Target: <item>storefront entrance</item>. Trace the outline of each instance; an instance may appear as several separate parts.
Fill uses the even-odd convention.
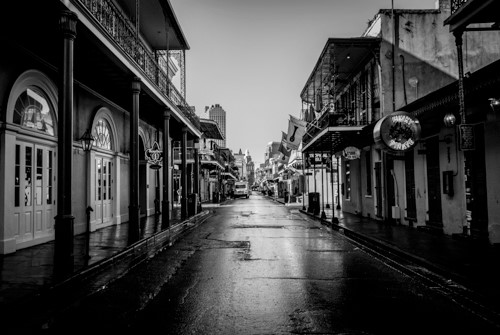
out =
[[[55,187],[56,183],[56,169],[55,147],[17,141],[15,148],[15,155],[14,174],[15,178],[13,194],[14,198],[14,220],[13,227],[18,249],[43,242],[34,242],[37,240],[48,240],[53,238],[54,230],[54,218],[56,214],[55,201],[56,191]]]
[[[96,218],[96,224],[102,224],[109,223],[112,219],[112,185],[113,181],[112,174],[112,162],[111,158],[99,156],[95,156],[95,161],[95,201],[94,205]]]

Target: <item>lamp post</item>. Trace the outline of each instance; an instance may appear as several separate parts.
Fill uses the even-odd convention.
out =
[[[90,215],[92,211],[93,213],[93,208],[89,205],[86,209],[86,223],[85,246],[85,255],[84,257],[87,262],[91,258],[90,253]],[[88,158],[88,155],[92,149],[93,143],[95,139],[92,135],[90,129],[87,129],[84,133],[79,140],[81,142],[83,150],[87,155]],[[91,166],[90,165],[90,158],[87,162],[87,167]],[[90,171],[90,168],[87,170]]]

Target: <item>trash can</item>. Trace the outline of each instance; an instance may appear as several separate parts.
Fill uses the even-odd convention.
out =
[[[308,200],[309,200],[308,204],[308,208],[307,211],[315,215],[318,215],[320,211],[319,194],[318,192],[310,192],[308,195]]]
[[[188,216],[192,216],[196,214],[197,214],[198,202],[198,195],[195,193],[193,193],[188,195]]]

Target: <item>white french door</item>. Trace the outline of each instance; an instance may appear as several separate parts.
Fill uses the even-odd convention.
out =
[[[110,158],[97,156],[95,158],[95,203],[94,205],[96,217],[96,224],[109,223],[112,219],[112,202],[113,198],[112,189],[113,180],[112,169],[113,164]]]
[[[42,238],[46,239],[52,237],[54,232],[54,219],[56,212],[55,205],[56,187],[56,168],[55,147],[53,147],[18,141],[15,148],[14,176],[15,180],[13,193],[14,199],[14,232],[17,244],[25,244],[25,246],[36,244],[36,240]]]

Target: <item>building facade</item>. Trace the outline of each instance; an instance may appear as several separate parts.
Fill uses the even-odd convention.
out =
[[[493,242],[494,231],[488,217],[496,217],[485,208],[489,196],[485,192],[489,167],[482,157],[490,148],[484,144],[488,136],[483,121],[477,114],[469,119],[473,130],[481,139],[475,151],[467,153],[459,148],[458,133],[454,126],[458,123],[459,111],[458,87],[460,72],[468,74],[463,82],[476,83],[480,87],[479,71],[486,66],[491,72],[499,55],[498,32],[472,30],[462,35],[463,49],[458,53],[455,38],[444,24],[451,14],[450,1],[437,1],[437,8],[428,10],[380,10],[361,37],[329,40],[301,94],[307,112],[305,118],[311,123],[303,141],[304,152],[313,154],[327,152],[340,158],[342,210],[394,224],[402,224],[441,233],[486,236]],[[486,116],[483,105],[470,105],[470,110],[482,109],[483,120]],[[332,67],[337,70],[333,73],[325,70]],[[476,182],[475,192],[470,183]],[[410,141],[399,142],[407,136]],[[384,142],[385,136],[393,141]]]
[[[199,138],[201,134],[196,123],[197,119],[190,111],[185,100],[184,53],[189,48],[169,1],[153,1],[139,9],[131,1],[100,1],[71,0],[46,2],[26,1],[0,5],[3,13],[22,13],[25,23],[18,25],[18,14],[7,15],[0,25],[0,41],[7,52],[0,55],[0,225],[0,253],[11,253],[19,249],[55,239],[56,254],[71,258],[73,235],[87,231],[86,219],[88,208],[93,208],[90,212],[90,230],[127,222],[131,242],[139,236],[139,218],[159,212],[158,204],[163,203],[163,222],[168,225],[172,195],[172,156],[171,143],[178,138],[185,148],[187,141]],[[164,154],[163,167],[159,170],[151,169],[159,164],[150,160],[152,151]],[[182,87],[173,87],[171,80],[177,65],[180,70]],[[89,152],[80,139],[92,139]]]

